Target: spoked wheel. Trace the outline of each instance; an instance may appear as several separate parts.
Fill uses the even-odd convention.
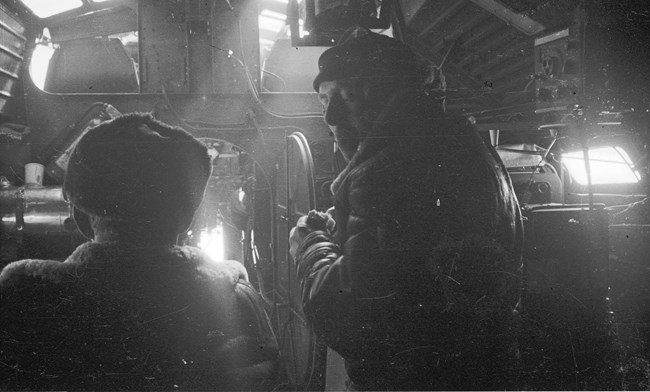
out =
[[[300,288],[300,284],[296,275],[294,262],[289,254],[289,233],[299,218],[316,207],[316,198],[314,168],[311,152],[306,139],[302,133],[296,132],[287,136],[285,156],[278,172],[276,184],[276,216],[277,250],[277,255],[274,276],[275,314],[273,318],[282,352],[289,387],[298,390],[324,390],[326,349],[324,345],[318,343],[307,322],[302,310]]]

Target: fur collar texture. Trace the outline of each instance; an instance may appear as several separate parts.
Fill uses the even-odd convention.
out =
[[[241,279],[248,280],[247,272],[242,264],[236,261],[229,260],[214,262],[201,250],[193,247],[185,246],[153,247],[127,247],[117,242],[99,243],[88,242],[81,245],[63,262],[51,260],[27,259],[14,262],[6,266],[0,274],[0,289],[6,289],[19,284],[24,279],[38,279],[56,284],[79,280],[89,271],[103,270],[116,273],[123,271],[127,274],[137,268],[149,268],[153,270],[160,267],[167,267],[185,269],[193,269],[197,274],[202,275],[209,279],[221,281],[228,286],[234,286],[237,281]]]

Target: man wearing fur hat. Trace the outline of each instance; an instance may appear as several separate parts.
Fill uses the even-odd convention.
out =
[[[203,197],[211,171],[211,162],[205,146],[184,130],[166,125],[147,114],[134,113],[100,124],[81,138],[70,159],[64,182],[64,193],[73,208],[73,215],[80,230],[92,240],[80,246],[63,262],[47,260],[23,260],[8,264],[0,274],[1,327],[0,368],[0,389],[153,390],[244,390],[272,388],[278,357],[278,346],[260,297],[248,281],[246,270],[236,261],[211,262],[198,248],[176,245],[177,236],[188,229]]]
[[[410,49],[398,40],[372,33],[353,37],[324,52],[319,60],[319,73],[313,83],[323,105],[324,118],[348,164],[333,183],[334,206],[332,215],[314,212],[300,219],[289,240],[301,283],[303,308],[316,334],[345,359],[350,390],[484,390],[516,387],[516,309],[520,297],[521,277],[522,225],[518,204],[508,176],[496,152],[484,142],[465,118],[446,116],[434,93],[426,89],[427,72]]]

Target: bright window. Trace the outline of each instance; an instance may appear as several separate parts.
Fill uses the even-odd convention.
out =
[[[596,185],[605,184],[626,184],[637,183],[641,180],[639,172],[635,170],[633,165],[629,156],[621,147],[607,146],[589,150],[589,160],[592,184]],[[576,151],[562,154],[562,159],[573,179],[581,185],[587,185],[588,183],[583,151]]]
[[[57,14],[81,7],[83,4],[81,0],[21,0],[37,17],[44,18]]]
[[[223,226],[220,224],[210,230],[206,229],[201,230],[199,240],[198,247],[204,251],[215,261],[220,261],[224,260],[224,249]]]
[[[35,48],[31,58],[30,67],[30,74],[34,83],[39,89],[43,90],[46,76],[50,60],[54,52],[54,48],[50,45],[38,44]]]
[[[48,29],[45,28],[42,36],[37,39],[37,43],[32,54],[29,67],[29,73],[34,84],[41,90],[45,90],[45,84],[51,59],[58,45],[50,43],[50,35]],[[106,38],[118,38],[121,42],[127,55],[131,58],[136,74],[139,66],[138,62],[139,56],[138,35],[136,31],[110,35]],[[85,91],[77,91],[82,94]],[[132,92],[126,90],[122,92]]]

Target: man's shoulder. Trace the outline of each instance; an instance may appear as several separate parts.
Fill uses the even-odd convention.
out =
[[[396,143],[385,147],[366,160],[350,170],[348,177],[350,181],[357,181],[361,180],[365,182],[370,181],[374,178],[380,179],[383,182],[400,179],[413,175],[417,176],[420,170],[425,166],[434,163],[428,161],[427,155],[433,152],[424,148],[426,141],[422,141],[419,149],[424,149],[424,153],[408,148],[401,144]]]
[[[93,259],[98,260],[105,256],[97,252],[97,244],[87,242],[78,246],[64,261],[40,259],[25,259],[12,262],[4,267],[0,273],[0,289],[4,290],[29,287],[37,284],[41,287],[52,285],[54,286],[64,284],[79,279],[82,275],[83,267]]]
[[[62,282],[66,277],[65,271],[66,267],[63,262],[54,260],[30,259],[25,259],[13,262],[4,267],[0,273],[0,289],[9,289],[20,285],[27,281],[35,281],[50,282],[54,284]]]
[[[145,274],[155,278],[156,270],[169,278],[170,268],[186,276],[193,275],[195,279],[204,280],[232,287],[241,280],[248,281],[248,276],[243,264],[232,260],[214,261],[202,250],[189,246],[175,246],[164,249],[142,249],[134,250],[125,248],[118,244],[101,244],[87,243],[80,246],[64,261],[33,259],[18,260],[9,264],[0,272],[0,288],[4,290],[36,283],[43,285],[57,285],[94,278],[94,271],[98,271],[109,281],[111,276],[119,276],[122,270],[127,270],[128,275],[121,278],[126,279],[134,278],[133,274],[140,275]]]
[[[248,275],[244,266],[239,262],[235,260],[214,260],[204,252],[196,247],[188,246],[177,246],[172,249],[172,255],[187,260],[195,269],[197,273],[202,275],[208,279],[221,281],[235,285],[239,280],[248,281]]]

